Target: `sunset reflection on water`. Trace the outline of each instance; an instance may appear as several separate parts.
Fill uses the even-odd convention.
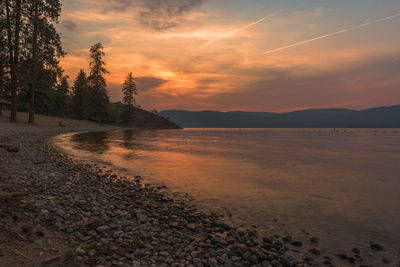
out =
[[[125,131],[121,130],[101,133],[84,133],[65,137],[63,143],[66,147],[79,154],[109,162],[115,167],[124,169],[128,175],[139,175],[144,178],[144,182],[156,185],[166,185],[173,191],[191,193],[204,208],[220,211],[225,209],[233,214],[232,219],[235,224],[256,225],[262,229],[275,230],[286,229],[295,234],[301,235],[303,229],[323,239],[322,246],[329,250],[342,248],[347,250],[356,244],[363,248],[371,240],[375,240],[385,245],[389,251],[395,252],[400,236],[398,229],[400,222],[400,197],[398,193],[400,186],[400,133],[395,130],[376,130],[356,129],[338,130],[335,134],[332,130],[288,129],[245,129],[241,130],[219,129],[190,129],[186,130],[163,130]],[[274,225],[273,219],[277,219],[279,223]]]

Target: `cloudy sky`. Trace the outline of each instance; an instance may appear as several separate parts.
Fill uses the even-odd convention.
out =
[[[117,102],[121,97],[121,86],[127,73],[132,72],[137,79],[139,94],[138,101],[144,108],[200,110],[216,110],[287,111],[306,108],[337,107],[361,109],[375,106],[400,104],[400,1],[396,0],[245,0],[62,0],[63,12],[58,26],[67,55],[61,62],[72,83],[80,68],[87,70],[89,46],[100,41],[105,47],[107,67],[110,73],[107,77],[110,98]]]

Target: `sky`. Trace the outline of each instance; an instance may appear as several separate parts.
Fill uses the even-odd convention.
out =
[[[284,112],[310,108],[341,108],[364,109],[377,106],[400,104],[400,1],[396,0],[229,0],[62,0],[63,9],[58,28],[67,56],[60,61],[72,85],[80,69],[88,70],[90,46],[101,41],[105,47],[107,68],[110,73],[106,77],[111,101],[121,101],[121,86],[130,71],[135,76],[139,94],[136,101],[144,108],[162,110],[170,109],[231,111],[235,110]]]

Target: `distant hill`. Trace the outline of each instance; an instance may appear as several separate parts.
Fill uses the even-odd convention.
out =
[[[167,129],[181,129],[181,127],[175,123],[170,121],[167,119],[159,115],[139,108],[135,108],[134,117],[131,122],[129,122],[127,126],[133,127],[144,128]],[[113,104],[120,109],[121,113],[125,105],[120,102],[113,103]]]
[[[194,111],[168,110],[160,112],[159,115],[168,118],[172,121],[183,127],[190,128],[400,128],[400,105],[387,107],[379,107],[360,111],[347,109],[313,109],[284,113],[260,112],[245,112],[239,111],[229,112],[207,111]]]

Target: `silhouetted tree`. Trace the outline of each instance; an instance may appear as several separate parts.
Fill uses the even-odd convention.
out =
[[[128,74],[126,79],[122,87],[123,97],[123,101],[122,101],[126,106],[124,111],[123,112],[123,120],[124,122],[128,122],[133,119],[134,112],[134,108],[136,104],[135,96],[137,95],[137,89],[134,77],[133,76],[132,72]]]
[[[3,15],[5,20],[6,26],[7,43],[9,58],[8,57],[9,63],[11,86],[11,113],[10,120],[15,123],[17,119],[16,115],[17,105],[18,76],[18,71],[20,55],[21,45],[20,38],[21,40],[21,28],[23,27],[24,21],[20,18],[22,18],[22,4],[21,0],[3,0],[2,5],[5,10]]]
[[[89,82],[86,73],[81,69],[74,83],[72,90],[70,109],[70,113],[71,113],[75,116],[76,116],[80,119],[89,118],[89,114],[87,114],[87,109],[89,94]]]
[[[27,13],[28,24],[25,30],[27,53],[28,51],[28,57],[27,61],[30,62],[30,93],[29,116],[29,123],[34,124],[35,102],[35,93],[38,76],[40,73],[40,69],[57,68],[59,63],[58,59],[64,55],[61,45],[60,38],[53,24],[58,22],[61,11],[61,4],[59,0],[31,0],[27,2],[27,8],[30,12]]]
[[[97,43],[90,48],[90,60],[91,58],[90,67],[90,74],[88,78],[90,86],[90,97],[91,99],[89,108],[91,113],[91,119],[100,122],[107,116],[107,110],[109,106],[109,98],[107,92],[106,85],[106,81],[104,75],[109,73],[105,68],[106,62],[102,59],[105,55],[103,46],[101,43]]]
[[[60,84],[57,87],[57,89],[55,93],[54,104],[54,109],[53,111],[54,115],[65,116],[67,111],[67,106],[69,98],[69,85],[67,79],[70,77],[66,76],[62,76],[60,80]]]
[[[7,41],[6,37],[7,33],[6,28],[6,24],[4,2],[3,0],[0,0],[0,100],[4,97],[6,92],[5,91],[7,80],[7,76],[6,74],[8,66],[7,53]],[[1,115],[1,111],[0,109],[0,113]]]

